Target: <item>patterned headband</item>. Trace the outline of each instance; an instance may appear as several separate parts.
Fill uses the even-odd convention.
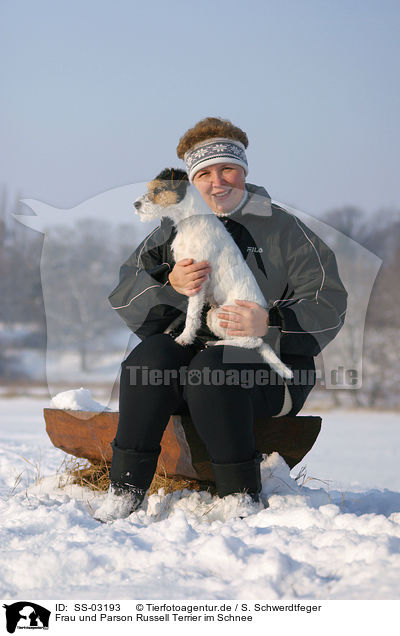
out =
[[[213,138],[201,142],[185,153],[184,160],[189,178],[191,183],[195,175],[199,170],[211,165],[221,163],[233,163],[243,167],[247,177],[248,171],[248,165],[244,146],[240,141],[224,138]]]

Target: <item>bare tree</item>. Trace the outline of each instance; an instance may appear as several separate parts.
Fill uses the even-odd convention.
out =
[[[52,335],[51,341],[53,347],[72,348],[80,352],[82,371],[89,371],[88,357],[91,353],[95,354],[106,350],[105,341],[109,332],[121,324],[108,302],[108,296],[112,289],[116,270],[115,255],[109,247],[109,239],[112,235],[112,229],[105,223],[84,221],[74,229],[59,228],[46,238],[49,242],[46,255],[46,262],[42,271],[44,286],[47,326]]]

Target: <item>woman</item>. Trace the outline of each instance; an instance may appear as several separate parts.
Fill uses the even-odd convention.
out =
[[[268,382],[247,383],[248,373],[268,369],[256,352],[232,346],[207,346],[207,342],[217,339],[206,325],[207,305],[203,312],[201,328],[193,345],[182,347],[173,340],[183,329],[188,298],[199,292],[210,270],[209,263],[186,259],[175,263],[170,249],[176,230],[167,218],[142,243],[121,268],[119,285],[110,296],[110,303],[142,341],[122,364],[120,387],[120,414],[110,473],[111,484],[107,499],[95,516],[104,521],[127,516],[140,506],[153,478],[160,450],[161,439],[171,414],[188,412],[209,453],[219,496],[244,492],[258,503],[261,490],[260,463],[261,455],[255,447],[253,424],[255,418],[298,413],[315,382],[313,357],[337,334],[344,321],[347,294],[339,278],[335,257],[330,249],[295,217],[272,202],[263,188],[246,183],[248,168],[245,150],[248,144],[246,133],[226,120],[207,117],[184,134],[177,148],[178,157],[184,160],[189,178],[235,240],[268,302],[268,310],[253,302],[237,299],[235,305],[217,309],[221,326],[231,335],[263,337],[294,372],[294,380],[284,385],[269,368]]]

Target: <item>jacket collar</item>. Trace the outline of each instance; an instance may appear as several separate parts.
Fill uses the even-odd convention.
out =
[[[272,216],[271,198],[267,191],[263,187],[248,183],[245,186],[249,195],[245,203],[237,210],[230,215],[226,215],[224,218],[238,221],[240,217],[249,214],[256,216]]]
[[[217,217],[222,221],[235,220],[237,223],[241,217],[249,214],[260,217],[272,216],[271,198],[266,189],[261,186],[254,185],[246,182],[245,186],[249,196],[243,205],[231,215],[221,216]],[[165,216],[161,223],[166,223],[172,227],[173,227],[173,222]]]
[[[271,198],[265,188],[252,184],[246,182],[246,188],[249,193],[249,197],[242,209],[242,214],[253,214],[256,216],[272,216]]]

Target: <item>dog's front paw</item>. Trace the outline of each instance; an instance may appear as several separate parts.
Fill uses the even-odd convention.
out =
[[[176,342],[180,345],[185,346],[191,344],[192,344],[193,340],[192,338],[183,332],[176,338],[175,337],[175,342]]]

